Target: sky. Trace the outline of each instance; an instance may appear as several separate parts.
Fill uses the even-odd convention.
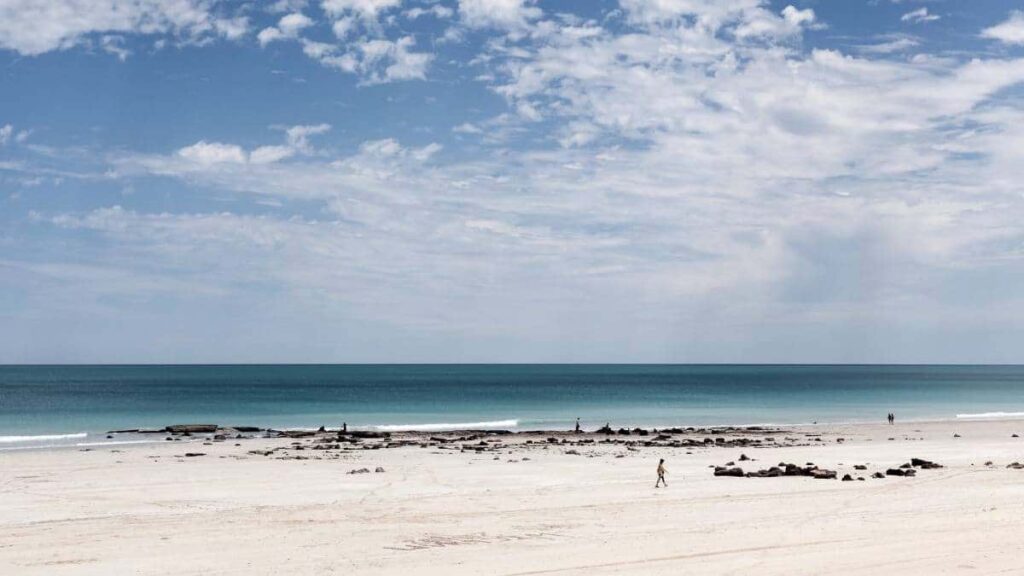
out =
[[[409,362],[594,362],[1021,363],[1024,355],[1024,4],[999,0],[282,0],[0,0],[0,363]]]

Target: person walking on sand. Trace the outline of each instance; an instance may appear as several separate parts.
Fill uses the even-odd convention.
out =
[[[579,433],[581,432],[580,419],[581,418],[577,417],[575,425],[575,433]]]
[[[667,483],[665,479],[666,469],[664,465],[664,459],[660,459],[659,464],[657,468],[657,478],[655,488],[661,487],[658,485],[661,484],[667,487]]]

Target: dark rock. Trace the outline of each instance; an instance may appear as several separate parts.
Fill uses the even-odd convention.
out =
[[[854,468],[856,470],[866,470],[867,468],[867,466],[863,465],[855,465]]]
[[[816,479],[837,479],[837,472],[835,471],[815,468],[810,471],[810,476]]]
[[[371,471],[367,468],[362,468],[358,469],[354,469],[348,472],[348,474],[365,474],[370,472]]]
[[[1013,462],[1006,467],[1009,469],[1014,469],[1019,470],[1024,469],[1024,464],[1022,464],[1018,462]]]
[[[714,472],[714,476],[719,477],[743,477],[744,473],[742,469],[737,467],[730,468],[724,467],[716,467]]]
[[[884,474],[880,472],[874,472],[871,477],[877,479],[881,479],[886,478]]]
[[[938,469],[943,467],[943,466],[934,462],[929,461],[917,458],[912,458],[911,462],[911,466],[923,469]]]
[[[897,476],[901,477],[906,475],[907,470],[900,468],[890,468],[884,473],[888,476]]]
[[[164,431],[174,434],[210,433],[216,432],[219,426],[212,424],[181,424],[166,427]]]
[[[186,458],[187,457],[197,457],[204,456],[207,454],[203,453],[194,452],[185,453]]]
[[[740,461],[747,461],[751,459],[744,454],[741,454],[741,455],[739,458]]]
[[[385,471],[386,470],[382,467],[376,467],[375,472],[376,473],[384,473]]]
[[[845,482],[853,481],[854,480],[852,476],[848,474],[846,474],[842,477],[842,481]]]

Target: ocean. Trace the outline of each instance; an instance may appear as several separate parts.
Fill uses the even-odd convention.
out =
[[[162,427],[179,423],[204,423],[282,428],[348,427],[385,430],[474,428],[529,429],[570,429],[578,416],[584,428],[635,426],[741,425],[881,421],[892,411],[899,420],[1004,417],[1024,417],[1024,366],[870,365],[166,365],[103,366],[0,366],[0,451],[58,445],[85,446],[108,442],[107,430]]]

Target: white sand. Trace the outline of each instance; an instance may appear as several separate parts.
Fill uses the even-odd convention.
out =
[[[251,440],[207,446],[177,443],[125,446],[117,449],[0,452],[0,575],[121,574],[548,574],[571,575],[630,574],[1024,574],[1024,470],[1005,469],[1007,463],[1024,460],[1023,422],[1003,421],[818,428],[826,440],[813,446],[758,449],[643,449],[631,452],[620,446],[579,447],[580,456],[566,455],[562,447],[519,449],[501,455],[449,452],[414,447],[346,453],[337,460],[283,460],[245,454],[250,449],[289,443],[282,440]],[[921,456],[948,466],[941,470],[923,470],[916,477],[846,482],[795,477],[759,479],[715,478],[708,466],[738,459],[742,451],[757,461],[739,463],[746,469],[766,468],[781,461],[820,466],[864,476]],[[659,457],[667,458],[669,488],[654,489],[654,471]],[[383,466],[386,472],[349,476],[349,469]],[[203,458],[177,458],[187,450],[207,452]],[[871,463],[867,472],[854,472],[857,463]]]

